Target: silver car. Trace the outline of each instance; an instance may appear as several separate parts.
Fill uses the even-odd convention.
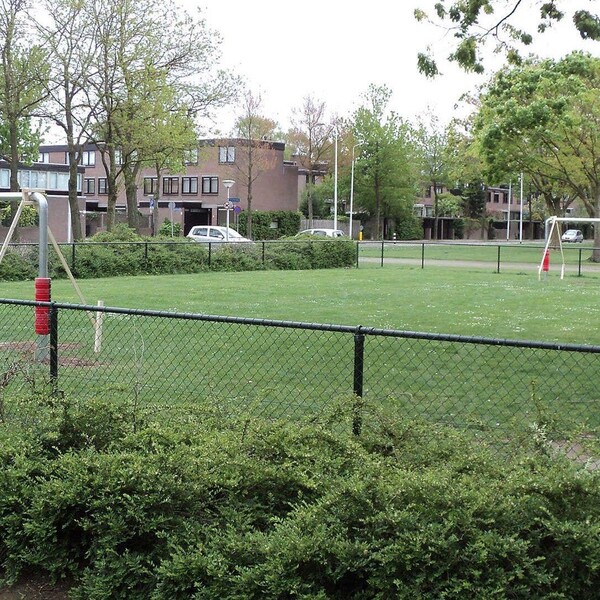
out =
[[[330,238],[344,237],[345,235],[343,231],[337,229],[323,228],[312,228],[298,232],[297,236],[307,235],[311,235],[323,237],[332,237]]]
[[[245,238],[233,229],[219,226],[200,225],[191,228],[186,237],[198,242],[209,243],[221,243],[225,242],[234,243],[252,243],[252,240]]]
[[[566,242],[583,242],[583,236],[582,231],[573,229],[569,229],[561,236],[561,241]]]

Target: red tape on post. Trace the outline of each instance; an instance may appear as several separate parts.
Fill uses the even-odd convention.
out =
[[[548,272],[549,271],[550,257],[549,250],[546,250],[543,259],[542,268],[544,272]]]
[[[35,333],[39,335],[49,335],[50,331],[50,308],[45,306],[35,306]],[[51,302],[51,279],[39,277],[35,279],[35,300],[41,302]]]

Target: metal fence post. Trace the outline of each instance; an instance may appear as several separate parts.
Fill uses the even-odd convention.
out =
[[[502,246],[498,245],[497,260],[497,273],[500,273],[500,267],[501,257],[500,259],[501,251],[501,247]]]
[[[421,268],[424,269],[425,251],[425,243],[422,243],[421,248]]]
[[[353,385],[353,391],[356,398],[362,398],[363,392],[364,360],[364,349],[365,335],[362,333],[360,325],[354,335],[354,362]],[[362,416],[360,411],[362,403],[355,401],[352,427],[354,435],[360,435],[362,427]]]
[[[581,276],[582,256],[582,250],[583,249],[579,248],[578,267],[578,276]]]
[[[52,394],[56,396],[58,389],[57,390],[58,380],[58,309],[53,302],[50,307],[50,353],[49,357],[50,375],[52,390]]]
[[[72,244],[71,269],[74,273],[76,269],[76,244],[74,241]]]
[[[379,266],[383,267],[384,265],[384,252],[385,242],[386,241],[382,240],[381,245],[381,265]]]

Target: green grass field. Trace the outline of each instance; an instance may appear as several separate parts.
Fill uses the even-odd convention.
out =
[[[600,345],[600,276],[568,276],[562,281],[555,272],[540,281],[535,273],[507,273],[459,268],[366,265],[357,269],[223,273],[213,272],[181,276],[139,277],[78,281],[88,305],[102,300],[106,306],[271,319],[550,342]],[[59,329],[61,350],[60,387],[76,396],[99,396],[148,404],[183,405],[210,398],[227,410],[245,410],[276,416],[292,416],[314,412],[335,398],[352,394],[353,336],[346,334],[113,315],[104,318],[102,354],[93,354],[93,331],[84,312],[61,311]],[[600,425],[600,355],[420,340],[367,337],[364,398],[390,403],[405,414],[470,428],[523,432],[534,422],[549,420],[559,430],[595,432]],[[0,342],[32,340],[31,307],[1,307]],[[32,299],[33,282],[0,283],[0,298]],[[80,302],[68,280],[53,281],[53,300],[63,303]]]
[[[408,242],[385,242],[382,249],[382,244],[377,242],[360,244],[359,256],[363,258],[381,258],[383,252],[383,259],[402,259],[446,261],[473,261],[486,262],[496,266],[499,257],[501,266],[515,264],[528,264],[536,267],[540,265],[544,248],[544,242],[526,242],[522,244],[498,240],[494,242],[481,243],[475,242],[461,242],[457,243],[449,242],[428,243]],[[562,245],[562,256],[560,249],[555,245],[551,246],[551,263],[561,264],[563,255],[566,265],[576,266],[581,262],[583,270],[592,252],[591,241],[580,244],[570,244],[566,243]]]
[[[225,273],[205,273],[179,276],[133,277],[78,281],[87,304],[95,304],[99,300],[110,306],[324,323],[505,338],[588,344],[600,344],[600,332],[596,326],[600,321],[600,274],[582,277],[568,276],[562,281],[555,271],[539,281],[536,273],[495,273],[491,271],[464,269],[387,265],[383,268],[369,264],[356,269],[309,271],[280,271]],[[0,298],[33,299],[33,282],[1,282]],[[52,297],[56,302],[80,303],[77,295],[68,280],[54,280],[52,284]]]

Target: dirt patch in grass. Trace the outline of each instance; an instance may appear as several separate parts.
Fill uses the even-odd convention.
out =
[[[80,344],[72,343],[58,344],[59,365],[63,366],[82,367],[92,367],[102,365],[99,361],[73,356],[65,355],[65,352],[71,351],[75,351],[80,348]],[[33,360],[36,348],[36,342],[32,341],[22,341],[18,342],[0,342],[0,351],[4,350],[18,352],[25,360]],[[43,360],[42,363],[47,364],[48,360]]]
[[[24,577],[20,582],[10,587],[0,587],[0,600],[68,600],[68,592],[72,584],[67,582],[61,582],[53,584],[40,575],[30,575]]]

